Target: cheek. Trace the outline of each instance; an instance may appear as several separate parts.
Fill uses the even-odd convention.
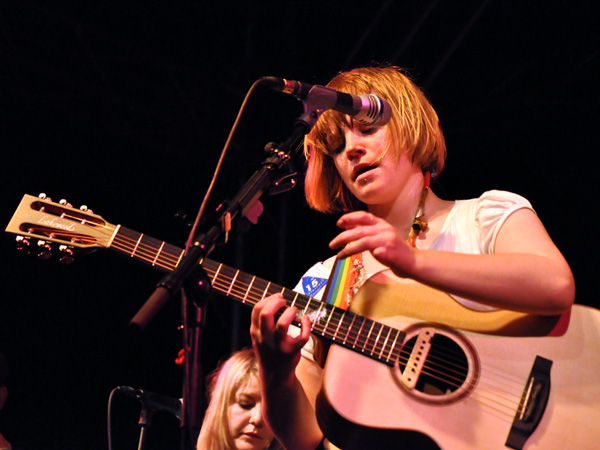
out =
[[[229,408],[228,421],[231,434],[235,437],[248,421],[246,412],[241,408],[234,404]]]
[[[340,155],[334,155],[332,158],[333,163],[335,167],[338,171],[339,173],[340,169],[340,167],[341,161],[340,163],[341,158]]]
[[[332,158],[334,166],[337,172],[345,184],[350,177],[349,172],[349,164],[345,163],[345,159],[341,154],[335,156]]]

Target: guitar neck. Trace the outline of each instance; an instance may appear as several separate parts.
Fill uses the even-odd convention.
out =
[[[404,332],[372,320],[333,306],[260,278],[206,258],[201,264],[211,281],[211,285],[216,291],[252,308],[261,300],[273,294],[282,293],[288,307],[295,307],[299,310],[296,322],[299,325],[299,317],[306,315],[310,318],[314,335],[350,349],[390,366],[399,360],[400,346],[404,339]],[[107,246],[166,272],[176,269],[185,254],[183,249],[126,228],[119,225]]]
[[[5,230],[22,239],[21,245],[25,250],[31,239],[38,239],[37,245],[46,248],[50,242],[59,244],[63,249],[76,248],[85,249],[110,248],[150,265],[165,272],[173,271],[181,263],[185,252],[180,248],[118,225],[114,225],[83,207],[76,209],[65,201],[56,203],[43,196],[36,197],[26,194]],[[308,316],[311,321],[313,334],[390,366],[399,361],[400,349],[405,337],[404,332],[345,310],[338,308],[211,260],[205,259],[201,264],[216,291],[241,303],[253,307],[261,300],[273,294],[282,293],[288,307],[294,307],[298,309],[297,325],[301,316]]]

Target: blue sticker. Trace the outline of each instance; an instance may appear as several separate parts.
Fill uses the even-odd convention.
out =
[[[323,278],[308,276],[302,277],[302,283],[304,294],[313,297],[327,284],[327,278]]]

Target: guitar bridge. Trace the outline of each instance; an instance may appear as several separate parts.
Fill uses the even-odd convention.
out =
[[[527,440],[533,433],[539,424],[546,408],[547,403],[550,391],[550,370],[553,362],[538,355],[535,360],[523,393],[510,431],[506,442],[506,446],[516,450],[521,450]]]

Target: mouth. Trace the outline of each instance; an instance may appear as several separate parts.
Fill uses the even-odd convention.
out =
[[[265,440],[264,437],[259,434],[253,433],[244,433],[244,437],[247,441],[252,442],[261,442]]]
[[[355,167],[353,171],[352,176],[353,181],[356,181],[359,176],[367,172],[376,168],[378,167],[375,165],[360,165],[356,167]]]
[[[243,435],[250,439],[262,440],[263,438],[260,434],[251,432],[247,432]]]

